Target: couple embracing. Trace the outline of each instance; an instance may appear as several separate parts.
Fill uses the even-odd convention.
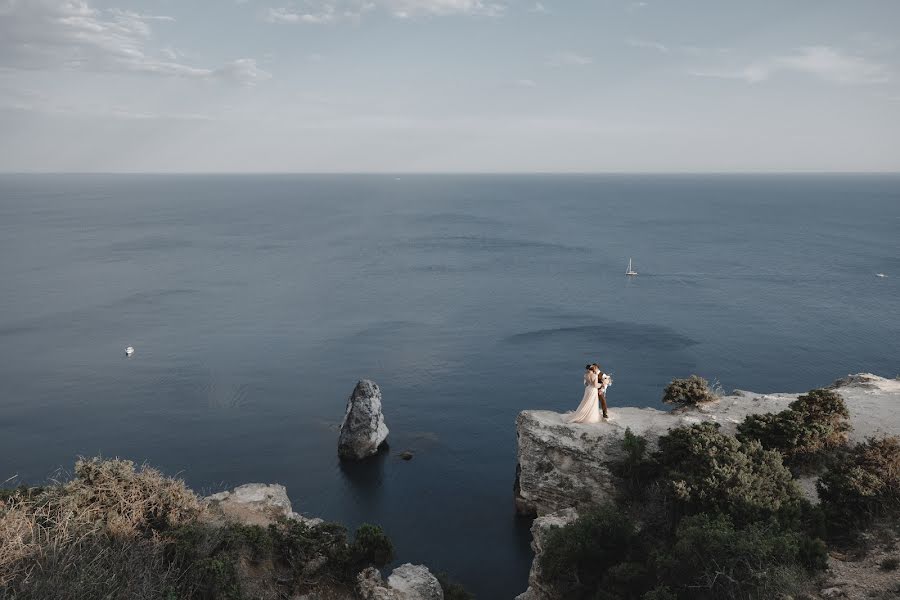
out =
[[[600,421],[600,412],[597,402],[602,403],[602,418],[607,420],[608,416],[606,401],[606,390],[612,383],[612,379],[609,375],[602,372],[598,363],[587,364],[584,376],[585,391],[581,403],[573,414],[567,420],[571,423],[596,423]]]

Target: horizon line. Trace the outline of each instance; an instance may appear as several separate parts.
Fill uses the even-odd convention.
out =
[[[23,175],[33,176],[46,175],[104,175],[108,176],[153,175],[189,176],[194,175],[217,176],[349,176],[423,176],[446,175],[511,176],[621,176],[643,175],[647,176],[748,175],[900,175],[900,170],[889,171],[883,170],[838,171],[824,170],[769,170],[735,171],[547,171],[200,171],[36,171],[0,171],[0,176]]]

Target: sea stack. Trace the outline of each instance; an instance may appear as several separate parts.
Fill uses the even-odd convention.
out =
[[[350,460],[359,460],[376,454],[386,439],[389,432],[385,424],[382,409],[382,397],[380,389],[376,383],[368,380],[361,380],[357,384],[348,401],[345,417],[341,426],[338,448],[338,452],[341,459]]]

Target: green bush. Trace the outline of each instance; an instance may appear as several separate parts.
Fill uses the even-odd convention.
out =
[[[736,529],[728,516],[701,514],[683,519],[678,527],[675,543],[662,559],[667,584],[683,592],[680,597],[702,599],[754,599],[765,600],[795,593],[801,589],[812,572],[824,570],[828,562],[824,544],[819,540],[813,540],[798,532],[786,531],[775,521],[751,524],[742,530]]]
[[[777,452],[764,450],[757,441],[743,442],[720,432],[717,424],[704,423],[675,429],[659,439],[659,448],[655,457],[662,471],[662,484],[673,500],[679,515],[706,512],[730,515],[740,525],[777,515],[785,515],[798,512],[803,506],[802,496]]]
[[[312,527],[302,522],[291,521],[269,526],[276,556],[293,570],[297,576],[306,579],[312,578],[306,565],[325,559],[320,575],[352,586],[358,573],[367,566],[383,567],[393,559],[394,550],[391,542],[379,527],[365,524],[358,529],[353,544],[349,543],[346,530],[343,526],[332,523],[326,523]]]
[[[610,464],[613,473],[624,481],[626,494],[631,497],[640,497],[647,484],[657,473],[658,464],[647,455],[648,440],[644,437],[634,434],[630,428],[626,428],[622,444],[622,448],[624,452],[623,458]]]
[[[696,405],[716,400],[719,397],[710,389],[708,381],[703,378],[696,375],[692,375],[686,379],[673,379],[665,389],[662,401],[665,403],[687,406]]]
[[[655,588],[641,596],[641,600],[678,600],[677,595],[667,586],[663,585]]]
[[[817,458],[821,458],[824,452],[843,445],[846,441],[846,433],[850,428],[848,421],[849,413],[843,400],[838,394],[830,390],[818,389],[809,392],[790,404],[787,410],[777,413],[750,415],[738,427],[738,437],[743,440],[758,440],[764,448],[779,451],[790,464],[798,465],[810,462]]]
[[[865,528],[880,518],[894,519],[900,517],[900,437],[873,438],[855,446],[843,455],[834,458],[817,484],[817,490],[830,525],[836,530],[845,532],[855,528]]]
[[[540,560],[540,566],[546,579],[553,582],[565,598],[593,598],[600,589],[607,595],[601,597],[637,600],[650,587],[645,564],[645,554],[634,522],[613,505],[604,505],[583,515],[565,527],[556,529],[549,533]]]
[[[467,591],[462,585],[451,580],[447,573],[440,572],[435,575],[440,585],[443,592],[444,600],[475,600],[474,595]]]
[[[356,563],[366,565],[371,564],[382,568],[394,558],[394,548],[392,543],[380,527],[364,523],[356,532],[353,550]]]

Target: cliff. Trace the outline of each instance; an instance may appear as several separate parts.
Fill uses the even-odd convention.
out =
[[[786,409],[800,394],[764,394],[736,391],[709,404],[666,411],[647,408],[611,407],[611,420],[595,424],[569,424],[565,415],[548,411],[523,411],[517,418],[518,456],[515,486],[516,507],[520,514],[537,517],[532,526],[532,547],[536,554],[529,579],[529,588],[517,600],[548,600],[556,597],[541,579],[539,559],[549,528],[563,526],[577,518],[579,509],[616,498],[622,484],[612,472],[613,465],[624,456],[623,442],[626,429],[647,439],[649,452],[655,450],[660,437],[673,428],[704,422],[718,422],[723,432],[734,435],[738,424],[751,414],[779,412]],[[849,435],[849,443],[860,442],[871,436],[900,434],[900,380],[884,378],[869,374],[856,374],[837,381],[830,387],[842,396],[849,411],[852,430]],[[840,574],[853,569],[841,558],[832,556],[829,566],[842,597],[865,598],[868,583],[885,576],[874,561],[870,571],[849,581],[840,578]],[[817,502],[814,476],[798,482],[810,501]]]
[[[650,408],[611,407],[611,420],[595,424],[568,424],[563,414],[547,411],[526,410],[517,417],[518,460],[515,489],[517,510],[523,515],[542,516],[567,508],[594,504],[613,498],[619,485],[609,467],[623,456],[622,442],[626,428],[647,439],[651,451],[660,436],[673,428],[706,421],[719,423],[725,433],[734,434],[737,425],[750,414],[778,412],[785,408],[801,394],[761,394],[743,391],[737,391],[703,406],[664,411]],[[900,381],[859,373],[837,381],[832,386],[844,399],[849,410],[852,427],[850,442],[861,441],[873,435],[900,433]],[[804,487],[808,494],[815,493],[808,481]]]

